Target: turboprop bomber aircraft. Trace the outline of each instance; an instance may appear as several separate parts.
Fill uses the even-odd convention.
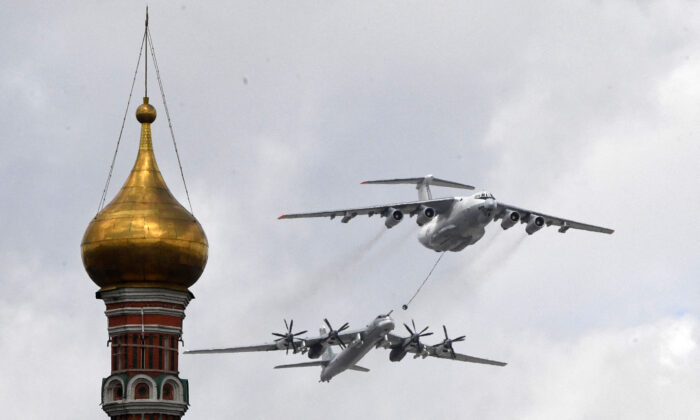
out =
[[[525,230],[530,236],[545,226],[559,226],[558,232],[564,233],[571,228],[609,234],[615,232],[611,229],[582,223],[522,208],[497,201],[490,192],[484,191],[468,196],[450,197],[433,199],[429,185],[474,190],[473,186],[435,178],[431,174],[421,178],[414,178],[368,181],[362,184],[415,184],[418,191],[418,201],[380,205],[368,207],[282,215],[279,219],[319,217],[342,217],[341,222],[346,223],[358,215],[377,216],[386,218],[385,225],[388,229],[401,222],[407,213],[410,217],[416,216],[416,221],[420,228],[418,239],[425,247],[439,252],[448,251],[460,251],[466,247],[475,243],[484,235],[486,225],[493,221],[501,220],[500,226],[505,230],[519,223],[526,224]]]
[[[293,321],[288,324],[285,319],[286,333],[272,333],[277,339],[271,343],[250,346],[214,349],[186,351],[185,354],[230,353],[283,350],[288,353],[291,348],[293,353],[307,354],[310,359],[321,359],[315,361],[275,366],[274,369],[317,366],[321,367],[320,382],[328,382],[335,376],[347,370],[368,372],[369,369],[356,365],[372,348],[382,348],[390,350],[389,359],[394,362],[401,361],[408,352],[414,354],[414,358],[434,357],[443,359],[502,366],[507,364],[457,353],[453,350],[453,343],[465,340],[464,335],[450,340],[443,325],[445,339],[436,345],[427,345],[420,342],[421,337],[432,335],[427,326],[419,332],[412,321],[413,328],[403,324],[410,335],[404,338],[393,333],[395,323],[389,314],[379,315],[364,328],[357,330],[348,330],[348,323],[343,324],[339,329],[333,329],[328,320],[324,318],[325,326],[321,327],[319,336],[310,338],[297,337],[307,331],[292,333]],[[333,346],[339,346],[342,350],[335,354],[332,349]]]

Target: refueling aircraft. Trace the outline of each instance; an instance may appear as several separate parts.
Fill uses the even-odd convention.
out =
[[[311,359],[321,359],[307,362],[274,366],[275,369],[305,367],[321,367],[320,382],[328,382],[334,377],[347,370],[369,372],[369,369],[356,364],[371,350],[381,348],[389,350],[389,361],[399,362],[409,353],[422,358],[433,357],[442,359],[500,366],[505,366],[506,363],[460,354],[454,351],[453,343],[464,341],[465,336],[450,339],[443,324],[444,339],[435,345],[428,345],[421,342],[421,338],[434,334],[426,327],[419,331],[412,320],[412,327],[403,323],[410,336],[402,337],[393,333],[396,324],[389,314],[380,314],[364,328],[356,330],[348,330],[350,324],[346,323],[337,329],[333,328],[327,318],[323,320],[325,324],[321,327],[319,336],[308,338],[299,337],[308,331],[293,332],[293,319],[289,323],[285,320],[285,333],[271,333],[277,337],[273,342],[259,345],[226,348],[185,351],[186,354],[232,353],[283,350],[287,353],[291,350],[293,354],[305,354]],[[333,346],[337,346],[341,349],[337,354],[333,350]]]
[[[518,224],[525,224],[525,231],[531,235],[543,228],[554,225],[559,227],[558,232],[564,233],[571,229],[576,229],[611,234],[615,231],[608,228],[578,222],[499,202],[490,192],[484,191],[468,196],[447,197],[434,199],[430,189],[430,185],[470,190],[475,190],[474,186],[440,179],[427,174],[425,177],[367,181],[361,184],[414,184],[418,192],[418,201],[379,205],[367,207],[281,215],[279,219],[322,217],[334,218],[339,217],[342,223],[347,223],[358,215],[377,216],[385,218],[384,224],[388,228],[392,228],[404,220],[405,216],[416,217],[416,222],[420,228],[418,235],[419,242],[426,247],[438,252],[451,251],[460,251],[480,240],[485,233],[486,224],[500,220],[501,229],[506,230]]]

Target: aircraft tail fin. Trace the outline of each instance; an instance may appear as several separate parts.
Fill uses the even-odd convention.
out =
[[[321,360],[327,363],[333,358],[335,354],[331,346],[328,346],[321,356]],[[321,336],[327,335],[328,331],[324,326],[323,326],[322,326],[319,331]]]
[[[432,199],[432,195],[429,186],[431,185],[454,188],[474,190],[474,186],[436,178],[431,175],[427,175],[419,178],[408,178],[381,180],[365,181],[361,184],[412,184],[416,185],[419,200],[423,201]]]
[[[299,367],[310,367],[319,366],[323,367],[327,365],[329,361],[313,361],[311,362],[307,362],[291,364],[279,365],[274,367],[274,369],[294,368]]]
[[[351,370],[363,372],[369,372],[370,370],[366,368],[362,367],[358,365],[353,365],[347,368],[350,370]]]

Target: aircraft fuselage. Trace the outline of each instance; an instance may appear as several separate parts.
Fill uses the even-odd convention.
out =
[[[388,316],[380,316],[372,321],[363,332],[357,334],[356,338],[344,349],[333,357],[329,362],[322,370],[320,377],[322,382],[327,382],[335,376],[352,367],[357,363],[389,333],[395,326],[393,319]]]
[[[438,214],[431,220],[422,226],[418,235],[419,242],[426,247],[439,252],[446,251],[459,251],[477,242],[485,234],[485,226],[492,221],[497,204],[492,195],[486,192],[466,197],[456,197],[452,206],[448,211]]]

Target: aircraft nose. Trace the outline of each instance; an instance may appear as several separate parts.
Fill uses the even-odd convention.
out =
[[[492,210],[496,208],[497,206],[496,200],[494,199],[487,199],[485,204],[485,208]]]
[[[392,330],[395,328],[395,324],[393,320],[391,319],[385,320],[384,327],[390,330]]]

